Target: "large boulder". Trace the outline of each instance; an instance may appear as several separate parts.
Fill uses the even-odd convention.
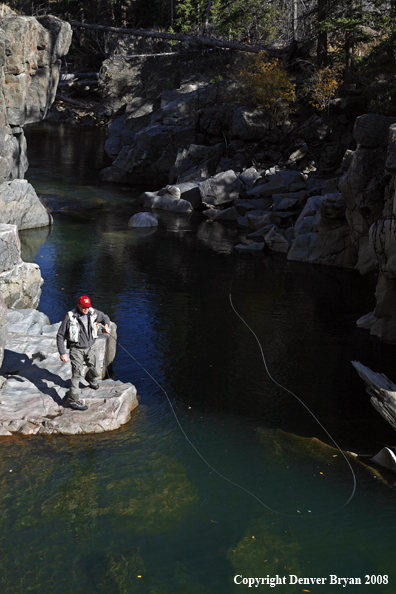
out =
[[[221,143],[211,147],[207,146],[191,144],[188,148],[180,149],[177,154],[175,162],[169,173],[169,183],[175,183],[188,182],[210,177],[214,175],[218,164],[225,148],[223,144]]]
[[[396,122],[396,118],[383,116],[378,114],[371,113],[362,115],[356,119],[353,132],[354,138],[358,145],[365,147],[374,148],[378,147],[387,148],[389,138],[388,136],[390,126]]]
[[[3,295],[4,301],[7,307],[34,308],[38,306],[41,293],[41,287],[43,283],[39,266],[36,264],[23,262],[21,258],[20,245],[17,226],[13,225],[0,224],[0,290]]]
[[[290,260],[349,268],[354,268],[357,261],[357,250],[351,236],[350,228],[345,217],[346,205],[341,193],[325,195],[315,202],[311,200],[311,204],[306,203],[305,216],[297,220],[296,229],[297,234],[288,253],[288,259]],[[307,229],[302,222],[310,217],[319,203],[320,205],[310,226],[311,230]]]
[[[158,124],[153,124],[145,127],[135,135],[132,144],[123,146],[112,166],[101,171],[101,179],[106,181],[144,183],[149,179],[152,184],[164,184],[168,182],[169,172],[175,161],[179,147],[195,141],[195,127],[169,126]]]
[[[38,198],[34,188],[25,179],[14,179],[13,181],[4,183],[0,185],[0,223],[16,225],[19,230],[46,226],[52,224],[52,218]]]
[[[208,206],[218,206],[227,203],[237,201],[239,194],[240,183],[238,178],[233,170],[219,173],[216,175],[199,183],[199,189],[201,194],[202,202]]]
[[[186,200],[176,197],[170,193],[150,192],[145,192],[139,197],[139,202],[143,204],[144,207],[149,208],[184,213],[189,213],[193,211],[191,203]]]
[[[274,195],[288,192],[292,185],[298,182],[305,181],[304,175],[300,172],[292,170],[284,170],[269,177],[267,181],[261,180],[264,182],[260,184],[260,179],[257,180],[255,186],[247,191],[247,196],[253,198],[253,197],[264,198],[270,197]]]
[[[270,128],[270,124],[265,112],[259,109],[255,109],[242,106],[235,110],[233,114],[231,128],[231,138],[238,138],[242,140],[248,140],[261,139]]]
[[[298,136],[305,140],[307,142],[311,144],[317,144],[323,142],[327,138],[330,133],[331,129],[330,125],[327,119],[322,116],[318,115],[313,115],[300,126],[296,132]]]

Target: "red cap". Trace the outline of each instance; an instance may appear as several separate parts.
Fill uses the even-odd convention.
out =
[[[79,305],[83,308],[87,308],[91,307],[91,302],[88,296],[82,296],[78,299],[77,304]]]

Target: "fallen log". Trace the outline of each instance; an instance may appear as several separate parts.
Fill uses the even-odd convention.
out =
[[[280,49],[269,48],[265,46],[257,45],[252,45],[211,38],[186,35],[174,33],[159,32],[139,29],[120,28],[109,26],[83,23],[71,20],[69,23],[72,27],[76,27],[100,31],[105,31],[125,35],[130,35],[140,37],[147,37],[186,42],[198,42],[208,46],[232,49],[247,52],[258,53],[261,51],[265,51],[273,57],[282,58],[288,50]]]
[[[92,103],[87,104],[70,98],[66,96],[58,94],[56,94],[56,100],[63,101],[71,104],[84,109],[91,111],[95,111],[99,106],[92,105]]]
[[[356,361],[352,361],[352,364],[361,378],[366,384],[366,390],[370,397],[370,401],[379,414],[396,430],[396,385],[383,374],[374,372],[362,364]]]

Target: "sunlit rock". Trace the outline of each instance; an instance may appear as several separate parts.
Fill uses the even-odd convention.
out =
[[[13,181],[5,182],[0,185],[0,222],[6,224],[12,224],[17,226],[20,230],[51,225],[52,218],[38,198],[34,188],[25,179],[14,179]]]
[[[35,311],[11,311],[9,315],[9,330],[0,377],[0,435],[23,434],[58,434],[69,435],[91,433],[100,433],[117,429],[131,418],[131,411],[138,406],[136,388],[131,384],[107,379],[101,382],[98,390],[92,390],[86,381],[80,399],[88,404],[88,411],[76,411],[63,407],[63,402],[68,390],[71,373],[70,363],[64,363],[60,360],[56,344],[56,334],[59,324],[50,325],[47,316]],[[110,335],[100,335],[94,344],[102,371],[102,379],[115,356],[115,341]],[[112,336],[116,337],[116,328],[113,322],[110,328]]]

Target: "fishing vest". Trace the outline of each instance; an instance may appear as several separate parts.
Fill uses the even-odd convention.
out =
[[[80,324],[79,324],[77,315],[75,310],[68,312],[69,320],[69,341],[73,343],[78,343],[79,339]],[[96,323],[97,315],[94,309],[90,307],[88,312],[89,316],[88,321],[88,332],[89,330],[89,324],[91,330],[92,338],[96,339],[98,335],[98,328]]]

